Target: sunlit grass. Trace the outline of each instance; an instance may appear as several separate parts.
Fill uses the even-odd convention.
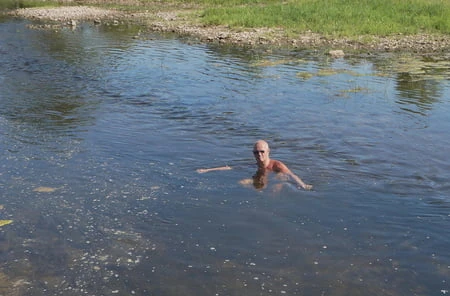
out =
[[[297,0],[283,2],[275,1],[256,1],[234,0],[230,2],[225,1],[220,4],[209,5],[209,1],[203,0],[206,7],[203,12],[202,19],[205,24],[214,25],[228,25],[232,27],[280,27],[296,32],[303,32],[309,30],[317,33],[338,36],[375,35],[384,36],[394,34],[440,33],[445,34],[450,34],[450,1],[438,0]]]
[[[58,5],[58,1],[52,1],[32,0],[0,0],[0,9],[3,8],[8,8],[12,9],[13,8],[22,8],[33,7],[40,6],[38,7],[47,6],[54,6]]]
[[[389,36],[395,34],[450,34],[450,0],[288,0],[284,1],[276,0],[79,0],[70,2],[63,0],[0,0],[0,8],[5,2],[9,5],[12,3],[19,7],[42,6],[50,3],[69,4],[91,4],[103,6],[116,5],[123,9],[156,11],[175,8],[196,10],[196,13],[186,14],[195,19],[196,23],[200,22],[206,25],[224,25],[234,28],[253,28],[262,27],[283,29],[288,34],[302,33],[308,31],[325,35],[339,37],[372,36]]]

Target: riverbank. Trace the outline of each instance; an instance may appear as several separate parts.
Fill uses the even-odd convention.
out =
[[[362,36],[358,38],[331,38],[312,32],[306,32],[293,36],[288,36],[284,30],[275,28],[232,29],[226,26],[204,26],[191,15],[196,11],[177,8],[161,10],[137,12],[86,6],[62,6],[47,8],[26,8],[10,11],[8,15],[43,21],[48,25],[41,25],[41,27],[53,28],[63,26],[76,26],[77,22],[86,21],[98,24],[103,23],[117,25],[121,23],[137,23],[141,25],[143,31],[148,30],[164,32],[170,32],[194,37],[203,42],[225,43],[246,46],[266,46],[287,47],[295,49],[308,48],[322,48],[341,55],[343,51],[388,52],[400,51],[426,55],[433,54],[450,54],[450,35],[433,35],[427,34],[383,36]]]

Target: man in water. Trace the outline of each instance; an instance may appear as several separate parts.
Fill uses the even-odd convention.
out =
[[[273,172],[287,176],[293,179],[297,183],[299,187],[308,190],[312,189],[312,185],[306,184],[286,166],[283,162],[276,160],[270,158],[270,150],[269,146],[267,142],[263,140],[258,140],[254,145],[253,149],[253,153],[257,163],[258,169],[256,173],[253,177],[253,185],[258,189],[265,187],[267,183],[267,177],[268,173]],[[229,166],[220,167],[205,169],[198,169],[197,172],[202,173],[213,171],[222,170],[228,170],[233,169]],[[240,182],[242,185],[248,184],[248,179],[245,179]]]

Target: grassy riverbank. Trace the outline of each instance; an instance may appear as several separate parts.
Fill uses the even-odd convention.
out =
[[[375,47],[401,49],[427,44],[428,48],[447,51],[450,37],[450,1],[444,0],[289,0],[282,2],[278,0],[171,0],[164,1],[146,0],[61,0],[57,1],[47,0],[0,0],[12,3],[17,7],[76,5],[92,5],[118,9],[141,17],[149,22],[151,26],[155,26],[155,15],[163,15],[162,20],[171,22],[157,25],[163,29],[189,34],[211,34],[215,36],[205,39],[232,39],[228,33],[220,32],[214,35],[208,28],[225,29],[231,32],[258,32],[256,43],[269,40],[273,43],[295,44],[309,43],[314,46],[323,44],[323,38],[330,47],[334,45],[359,47],[363,46],[375,49]],[[233,39],[239,40],[254,38],[241,35]]]
[[[444,0],[288,0],[282,2],[278,0],[173,0],[166,1],[129,0],[96,1],[95,4],[107,3],[122,8],[136,10],[161,9],[177,7],[195,9],[197,13],[192,14],[200,22],[206,25],[224,25],[234,28],[256,28],[260,27],[281,28],[292,33],[298,33],[309,31],[329,36],[347,37],[363,35],[378,35],[385,36],[395,34],[416,34],[420,33],[435,34],[450,34],[450,1]],[[52,5],[50,1],[27,0],[2,0],[22,6]],[[77,4],[94,3],[88,0],[73,1]],[[60,1],[53,4],[63,3],[65,1]]]
[[[220,5],[220,1],[212,4],[215,0],[204,0],[205,9],[202,15],[202,21],[209,25],[229,25],[233,27],[282,27],[291,32],[297,32],[310,31],[326,35],[337,36],[380,35],[384,36],[394,34],[440,33],[445,34],[450,34],[450,1],[438,0],[313,0],[293,0],[284,2],[269,0],[262,1],[246,0],[234,0]]]

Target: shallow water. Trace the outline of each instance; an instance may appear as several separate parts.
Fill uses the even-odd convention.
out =
[[[3,151],[1,161],[1,218],[15,221],[0,228],[0,294],[31,295],[411,295],[445,295],[450,289],[450,230],[450,161],[447,151],[450,144],[450,60],[421,60],[407,54],[379,56],[363,55],[334,60],[320,53],[307,51],[278,53],[204,44],[165,35],[143,34],[137,39],[137,28],[80,26],[75,30],[44,31],[28,29],[24,21],[4,20],[0,25],[0,140]],[[262,191],[239,185],[239,180],[251,177],[255,170],[251,144],[261,138],[269,140],[273,158],[282,160],[315,189],[305,192],[289,185],[275,192],[276,178]],[[227,165],[234,166],[234,170],[196,174],[197,168]]]

